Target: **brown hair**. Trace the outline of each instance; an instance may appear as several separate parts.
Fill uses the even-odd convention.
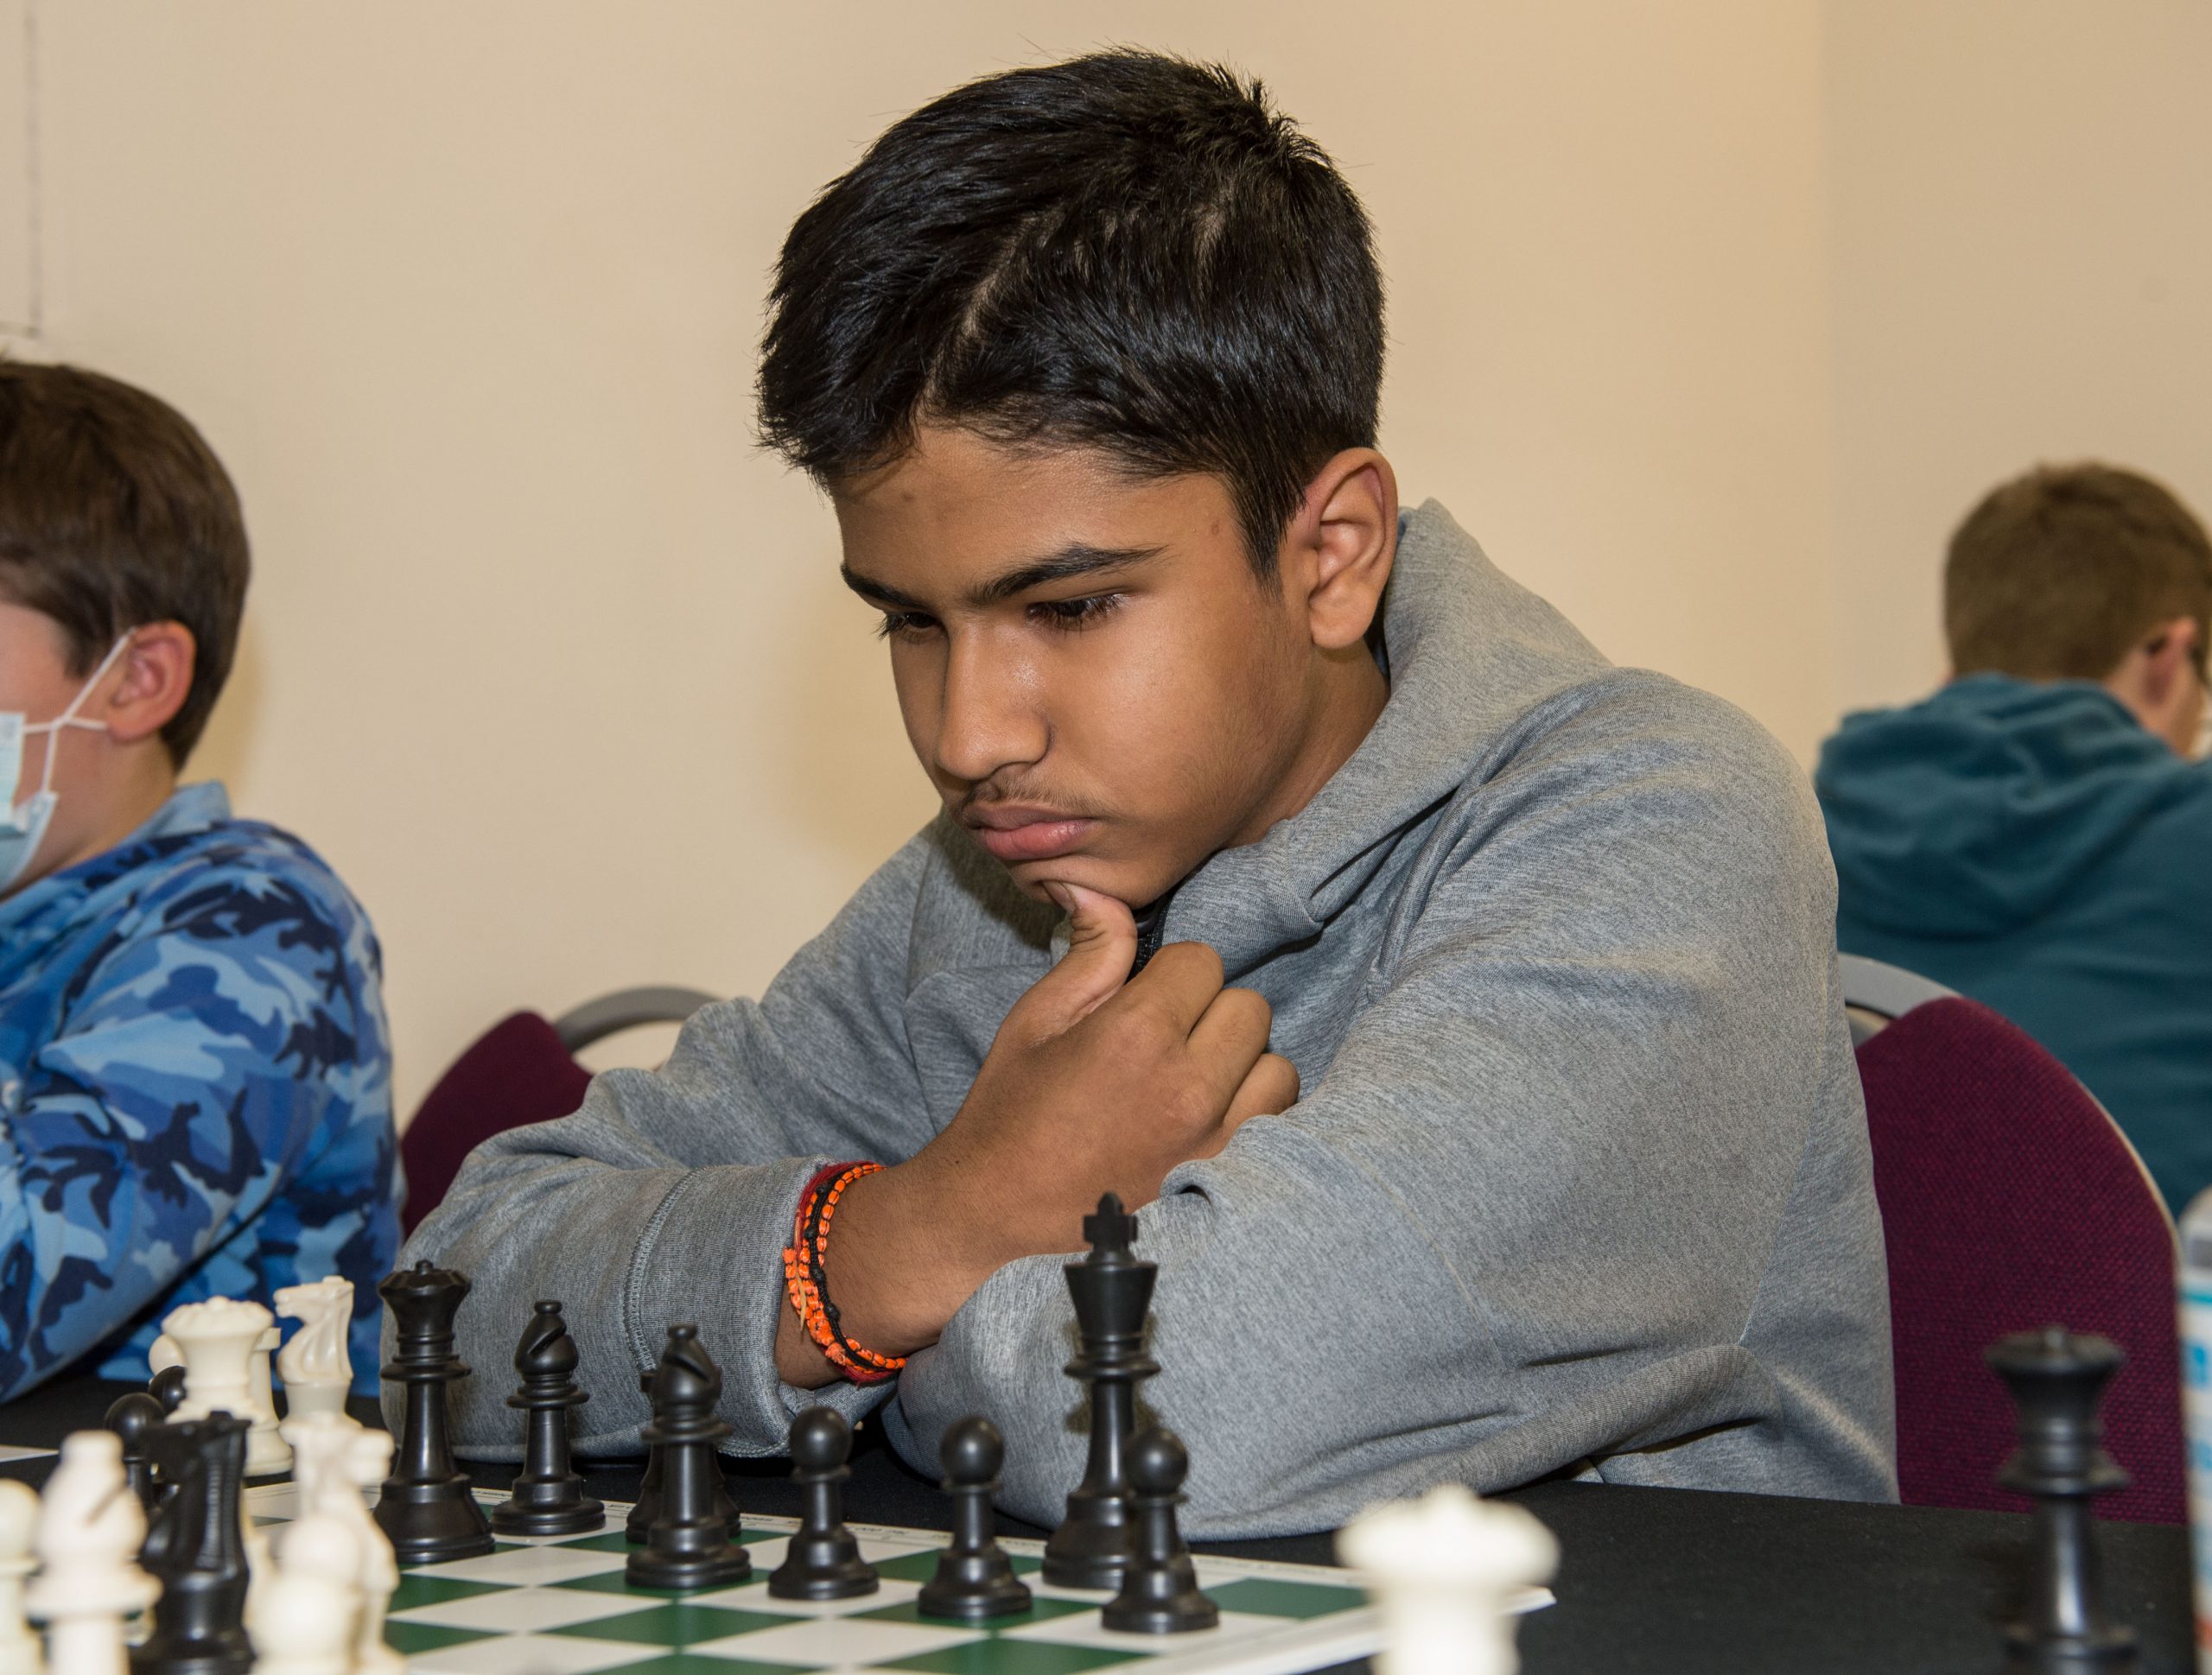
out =
[[[162,401],[119,381],[79,368],[0,360],[0,594],[54,619],[65,631],[73,674],[87,675],[120,636],[135,626],[165,620],[183,624],[196,643],[193,677],[185,701],[161,733],[172,761],[181,766],[198,740],[232,666],[250,571],[249,550],[238,496],[221,463],[188,421]]]
[[[1951,538],[1945,576],[1945,626],[1955,674],[1993,670],[2030,679],[2104,679],[2158,624],[2188,616],[2200,625],[2196,660],[2203,672],[2206,632],[2212,630],[2212,547],[2202,525],[2170,491],[2147,477],[2103,464],[2042,466],[1994,490],[1970,513]]]

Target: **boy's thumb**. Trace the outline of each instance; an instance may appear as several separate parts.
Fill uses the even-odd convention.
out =
[[[1056,881],[1044,884],[1045,891],[1071,916],[1071,944],[1067,955],[1030,991],[1039,1024],[1048,1034],[1073,1025],[1127,983],[1136,952],[1137,934],[1131,910],[1119,899],[1082,885]]]

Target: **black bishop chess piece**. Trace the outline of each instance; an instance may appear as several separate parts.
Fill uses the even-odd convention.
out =
[[[2098,1411],[2105,1386],[2126,1359],[2119,1346],[2099,1336],[2075,1336],[2056,1325],[2004,1338],[1986,1352],[1986,1361],[2006,1383],[2019,1414],[2019,1447],[2000,1470],[1998,1483],[2035,1498],[2035,1552],[2025,1616],[2005,1626],[2005,1670],[2024,1675],[2070,1675],[2130,1671],[2137,1667],[2136,1640],[2132,1629],[2111,1621],[2104,1610],[2089,1499],[2126,1486],[2130,1478],[2104,1449]]]
[[[156,1511],[161,1497],[161,1485],[152,1465],[148,1436],[150,1430],[163,1424],[167,1415],[159,1400],[149,1392],[132,1391],[118,1399],[106,1411],[104,1426],[119,1438],[126,1481],[149,1515]]]
[[[721,1374],[699,1339],[696,1325],[671,1325],[652,1385],[653,1418],[642,1433],[649,1445],[658,1445],[662,1464],[659,1504],[644,1546],[630,1553],[625,1572],[630,1583],[643,1587],[685,1591],[741,1583],[751,1577],[751,1558],[734,1540],[734,1520],[721,1508],[729,1505],[715,1445],[730,1433],[730,1426],[715,1413],[722,1389]]]
[[[1078,1353],[1064,1370],[1087,1386],[1090,1396],[1090,1440],[1084,1477],[1067,1498],[1065,1517],[1046,1545],[1041,1575],[1052,1585],[1103,1589],[1118,1589],[1131,1555],[1132,1517],[1122,1452],[1134,1424],[1135,1386],[1160,1370],[1144,1349],[1145,1324],[1157,1266],[1132,1257],[1130,1247],[1137,1235],[1137,1218],[1124,1212],[1119,1197],[1109,1192],[1082,1226],[1090,1249],[1086,1259],[1064,1266],[1078,1324]]]
[[[1216,1627],[1220,1618],[1217,1603],[1198,1589],[1193,1561],[1179,1532],[1176,1509],[1185,1500],[1180,1489],[1188,1472],[1188,1454],[1178,1437],[1164,1428],[1152,1425],[1131,1438],[1127,1451],[1127,1470],[1135,1513],[1133,1553],[1118,1594],[1102,1608],[1102,1624],[1105,1628],[1157,1634],[1181,1633]]]
[[[148,1391],[159,1403],[165,1417],[175,1412],[186,1399],[188,1374],[184,1365],[176,1364],[163,1368],[154,1374],[149,1383]]]
[[[524,1469],[512,1482],[509,1500],[491,1509],[489,1523],[496,1532],[528,1537],[576,1535],[602,1528],[607,1519],[603,1502],[583,1494],[583,1478],[571,1468],[569,1411],[589,1399],[574,1380],[581,1354],[567,1329],[558,1301],[538,1301],[523,1331],[513,1361],[523,1383],[507,1404],[527,1413]]]
[[[469,1479],[455,1467],[448,1433],[447,1388],[470,1373],[454,1351],[454,1323],[460,1305],[472,1287],[466,1277],[424,1260],[389,1275],[378,1287],[396,1323],[394,1356],[380,1368],[383,1379],[404,1385],[404,1417],[391,1475],[382,1484],[373,1514],[403,1566],[444,1562],[490,1553],[495,1545],[484,1513],[474,1497]]]
[[[954,1422],[945,1431],[941,1446],[942,1488],[952,1501],[951,1539],[940,1557],[933,1578],[920,1589],[916,1604],[920,1614],[973,1622],[1026,1611],[1032,1601],[1031,1590],[1015,1577],[1009,1558],[995,1539],[992,1504],[1004,1457],[1003,1438],[988,1418],[972,1416]]]
[[[243,1621],[249,1577],[241,1513],[249,1419],[219,1412],[203,1418],[162,1423],[144,1431],[148,1452],[162,1481],[171,1487],[141,1549],[140,1563],[162,1585],[147,1638],[130,1651],[131,1668],[140,1675],[247,1675],[255,1655]]]
[[[842,1520],[842,1487],[849,1475],[852,1430],[841,1413],[829,1406],[815,1405],[800,1412],[790,1426],[788,1448],[801,1498],[800,1529],[790,1539],[785,1560],[769,1575],[767,1592],[778,1598],[822,1601],[853,1597],[875,1592],[880,1584],[876,1570],[861,1558],[857,1540]]]

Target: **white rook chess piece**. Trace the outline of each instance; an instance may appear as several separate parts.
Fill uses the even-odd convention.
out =
[[[50,1667],[59,1675],[127,1675],[124,1618],[149,1606],[159,1595],[160,1584],[138,1567],[136,1558],[147,1532],[143,1511],[124,1472],[120,1439],[110,1431],[77,1431],[65,1439],[59,1464],[46,1488],[35,1545],[44,1569],[29,1587],[27,1602],[30,1615],[48,1623]]]
[[[289,1419],[316,1413],[342,1415],[353,1376],[347,1347],[355,1295],[352,1282],[343,1278],[334,1278],[278,1289],[274,1297],[278,1314],[303,1323],[276,1358],[285,1388]]]
[[[177,1421],[202,1418],[219,1410],[251,1421],[245,1470],[249,1477],[280,1473],[289,1469],[289,1453],[276,1430],[272,1401],[267,1395],[266,1355],[259,1349],[275,1319],[268,1310],[257,1303],[218,1297],[179,1306],[163,1320],[163,1334],[175,1346],[186,1369],[186,1397],[171,1418]],[[256,1401],[256,1360],[260,1361],[261,1400]]]
[[[380,1483],[389,1473],[395,1441],[388,1432],[369,1430],[340,1415],[315,1414],[287,1418],[283,1428],[295,1454],[295,1481],[299,1513],[346,1525],[356,1537],[360,1601],[357,1645],[347,1675],[397,1675],[405,1660],[384,1642],[384,1625],[388,1600],[398,1583],[399,1573],[390,1539],[371,1514],[362,1490]]]
[[[1382,1615],[1385,1645],[1376,1660],[1380,1675],[1516,1675],[1520,1665],[1514,1640],[1514,1613],[1523,1593],[1549,1579],[1559,1559],[1556,1539],[1533,1515],[1516,1505],[1481,1501],[1462,1485],[1442,1485],[1418,1500],[1389,1503],[1361,1513],[1338,1537],[1338,1556],[1363,1576]]]
[[[43,1667],[40,1639],[29,1627],[24,1610],[25,1580],[37,1564],[31,1552],[41,1507],[37,1494],[25,1484],[11,1480],[0,1480],[0,1675],[38,1675]]]

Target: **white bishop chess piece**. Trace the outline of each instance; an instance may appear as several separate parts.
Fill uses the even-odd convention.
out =
[[[1481,1500],[1463,1486],[1447,1483],[1415,1500],[1388,1503],[1361,1513],[1339,1533],[1337,1550],[1346,1564],[1362,1572],[1382,1616],[1385,1646],[1376,1659],[1379,1675],[1516,1675],[1520,1665],[1514,1638],[1515,1615],[1531,1602],[1528,1596],[1551,1577],[1559,1561],[1556,1538],[1520,1506]]]
[[[360,1596],[356,1646],[347,1675],[399,1675],[405,1660],[384,1641],[385,1614],[400,1577],[391,1540],[372,1516],[363,1490],[382,1482],[390,1471],[395,1441],[387,1431],[369,1430],[340,1415],[313,1414],[286,1419],[283,1429],[295,1456],[295,1488],[299,1514],[343,1525],[353,1533],[359,1570],[354,1581]]]
[[[139,1568],[136,1558],[147,1533],[143,1511],[124,1472],[120,1439],[110,1431],[75,1432],[65,1439],[59,1464],[46,1487],[35,1545],[43,1569],[29,1588],[27,1603],[30,1615],[48,1623],[49,1662],[56,1675],[127,1675],[124,1619],[152,1604],[160,1593],[159,1583]]]
[[[274,1571],[257,1591],[250,1628],[255,1648],[254,1675],[354,1675],[362,1667],[354,1661],[363,1600],[359,1582],[361,1566],[359,1537],[341,1520],[310,1513],[285,1524],[274,1545]]]
[[[163,1335],[155,1341],[149,1360],[156,1369],[180,1361],[186,1369],[186,1396],[171,1418],[181,1422],[221,1411],[250,1420],[245,1469],[248,1477],[277,1475],[290,1469],[290,1454],[278,1431],[269,1369],[268,1339],[275,1321],[269,1310],[253,1302],[217,1297],[179,1306],[162,1320]]]
[[[348,1348],[355,1289],[348,1279],[332,1278],[279,1289],[273,1297],[278,1314],[303,1323],[277,1355],[276,1364],[285,1388],[289,1420],[321,1412],[344,1417],[344,1405],[353,1380]]]
[[[12,1480],[0,1480],[0,1675],[38,1675],[43,1667],[40,1640],[26,1621],[24,1608],[25,1581],[37,1565],[32,1549],[41,1508],[38,1495],[26,1485]]]

